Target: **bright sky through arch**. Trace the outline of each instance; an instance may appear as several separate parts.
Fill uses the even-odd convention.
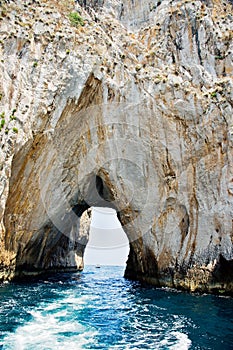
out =
[[[125,265],[128,256],[129,250],[129,244],[128,239],[117,217],[116,212],[114,209],[107,208],[93,207],[92,214],[92,218],[89,241],[86,247],[84,255],[84,265],[111,265],[120,266]]]

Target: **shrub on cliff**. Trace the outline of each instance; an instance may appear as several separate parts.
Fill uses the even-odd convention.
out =
[[[84,26],[84,21],[82,17],[81,17],[79,13],[75,12],[71,12],[69,15],[69,19],[72,25],[77,27],[81,25],[82,26]]]

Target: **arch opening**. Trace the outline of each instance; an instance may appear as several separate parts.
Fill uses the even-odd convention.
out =
[[[85,249],[84,256],[84,268],[88,265],[92,265],[99,266],[103,265],[120,266],[126,266],[126,262],[128,258],[129,252],[129,241],[127,237],[117,216],[117,213],[115,209],[107,207],[92,207],[92,216],[90,228],[89,239]]]

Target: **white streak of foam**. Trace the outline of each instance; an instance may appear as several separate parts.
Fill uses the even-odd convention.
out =
[[[177,343],[170,348],[173,350],[188,350],[190,347],[192,343],[190,339],[188,338],[187,334],[186,334],[179,332],[171,332],[174,334],[171,334],[177,338]]]
[[[94,338],[98,333],[94,327],[87,327],[83,325],[71,316],[70,319],[68,309],[62,309],[66,303],[65,299],[49,305],[40,305],[38,309],[30,312],[33,318],[32,320],[17,328],[14,334],[10,333],[4,338],[4,350],[39,350],[50,349],[63,350],[67,347],[70,350],[76,350],[83,349],[83,345],[94,343]],[[73,302],[81,302],[79,298],[73,300]],[[68,304],[72,301],[69,299]]]
[[[167,334],[166,338],[161,341],[159,345],[161,346],[165,346],[168,348],[166,349],[175,350],[188,350],[191,346],[192,342],[191,341],[188,337],[187,334],[177,331],[173,331],[168,334]]]

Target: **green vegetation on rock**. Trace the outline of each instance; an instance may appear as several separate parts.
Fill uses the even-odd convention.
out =
[[[80,26],[84,26],[84,21],[82,17],[81,17],[79,13],[75,12],[71,12],[69,15],[69,19],[72,25],[77,27]]]

